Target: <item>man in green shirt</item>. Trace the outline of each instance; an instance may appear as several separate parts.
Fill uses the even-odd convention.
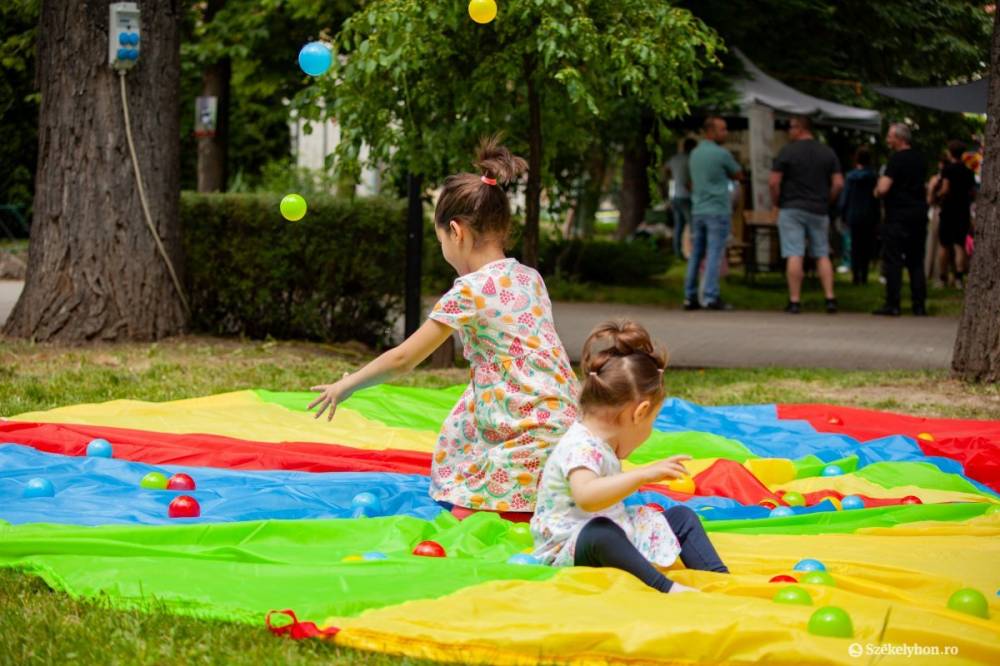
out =
[[[711,115],[704,123],[705,137],[691,153],[689,160],[692,206],[692,251],[688,261],[685,285],[684,310],[696,310],[703,307],[712,310],[732,309],[721,300],[719,282],[721,263],[731,225],[731,198],[729,188],[730,180],[738,180],[741,176],[741,168],[730,152],[720,146],[729,134],[725,120]],[[703,287],[704,305],[698,299],[698,273],[702,259],[706,261]]]

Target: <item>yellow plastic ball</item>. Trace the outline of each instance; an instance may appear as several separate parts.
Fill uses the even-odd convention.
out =
[[[483,24],[491,22],[497,16],[497,3],[493,0],[471,0],[468,7],[469,15],[476,23]]]
[[[692,477],[686,475],[680,478],[668,481],[667,485],[669,489],[675,492],[690,494],[694,494],[696,489],[695,483]]]
[[[293,221],[297,221],[303,218],[307,211],[307,205],[305,199],[297,194],[288,194],[281,200],[279,208],[282,215],[286,220]]]
[[[350,555],[345,557],[340,561],[345,562],[349,562],[362,561],[365,559],[359,555]]]
[[[935,441],[934,437],[931,433],[925,432],[917,434],[917,438],[921,440],[931,442]]]

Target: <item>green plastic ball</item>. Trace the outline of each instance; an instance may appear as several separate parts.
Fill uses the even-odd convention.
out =
[[[789,585],[784,587],[775,594],[772,599],[775,603],[780,603],[806,605],[812,605],[812,599],[810,594],[804,589],[795,585]]]
[[[953,593],[950,597],[947,603],[948,608],[960,612],[986,619],[989,618],[988,604],[984,595],[976,589],[970,588],[963,588]]]
[[[834,578],[828,573],[824,571],[813,571],[801,578],[800,582],[805,584],[820,585],[836,586]]]
[[[533,541],[529,524],[525,523],[512,523],[508,529],[508,536],[514,541],[519,544],[532,544]]]
[[[305,216],[307,209],[307,205],[305,199],[301,196],[297,194],[288,194],[281,200],[280,209],[282,216],[289,221],[297,221],[301,219]]]
[[[801,493],[793,491],[784,493],[782,497],[785,503],[791,506],[805,506],[805,498]]]
[[[817,609],[810,618],[808,625],[809,632],[815,635],[831,637],[846,638],[853,638],[853,626],[850,616],[841,608],[830,606]]]
[[[150,472],[143,477],[140,483],[140,487],[148,489],[162,490],[167,488],[168,480],[166,476],[159,472]]]

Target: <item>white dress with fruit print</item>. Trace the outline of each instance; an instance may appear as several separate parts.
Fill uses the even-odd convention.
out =
[[[536,504],[538,477],[550,451],[577,416],[578,385],[568,357],[554,327],[550,301],[543,280],[537,272],[513,259],[502,259],[459,278],[435,306],[429,317],[458,330],[463,343],[463,354],[470,364],[471,382],[441,429],[433,457],[430,491],[432,498],[466,508],[500,511],[533,511]]]

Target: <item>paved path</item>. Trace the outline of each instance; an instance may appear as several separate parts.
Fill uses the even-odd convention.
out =
[[[671,356],[671,365],[677,367],[754,367],[769,366],[795,368],[808,367],[844,369],[949,369],[958,323],[957,318],[934,317],[916,318],[908,316],[897,318],[876,317],[869,314],[809,314],[791,315],[761,311],[687,312],[651,306],[581,303],[555,303],[554,312],[557,329],[572,358],[577,361],[585,338],[594,325],[608,318],[626,316],[641,322],[655,338],[667,346]]]
[[[5,323],[17,301],[23,287],[23,282],[15,281],[0,280],[0,328]]]
[[[912,317],[884,318],[863,314],[804,314],[793,316],[782,313],[740,311],[724,312],[685,312],[652,306],[582,303],[555,303],[554,309],[557,328],[571,356],[577,361],[586,335],[598,323],[609,318],[627,316],[643,323],[655,338],[668,346],[673,367],[813,367],[843,369],[945,369],[949,367],[958,323],[956,318],[932,317],[916,319]],[[22,282],[0,281],[0,326],[6,320],[21,291]]]

